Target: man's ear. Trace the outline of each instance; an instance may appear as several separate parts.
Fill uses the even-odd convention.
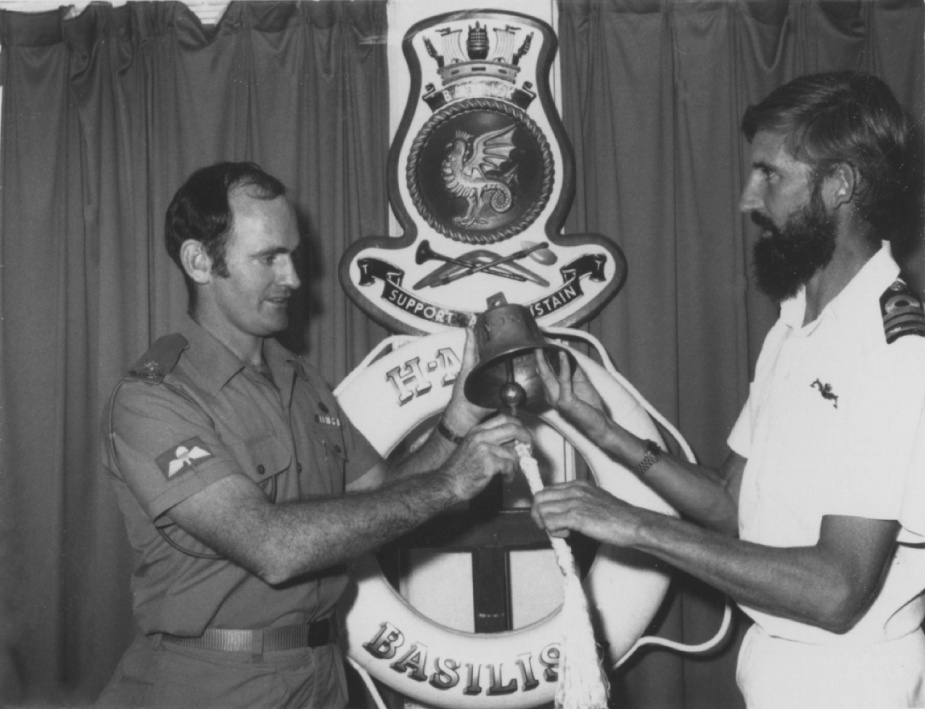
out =
[[[196,283],[202,285],[210,282],[212,275],[212,261],[201,242],[193,239],[188,239],[181,244],[180,251],[180,259],[184,269],[188,276]]]
[[[859,186],[860,175],[855,167],[847,163],[839,163],[825,181],[824,195],[829,205],[833,210],[852,201]]]

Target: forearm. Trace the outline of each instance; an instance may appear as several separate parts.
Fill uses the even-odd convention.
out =
[[[397,480],[417,475],[438,469],[446,462],[459,445],[439,433],[435,427],[429,433],[420,446],[397,460],[388,461],[386,472],[386,480]]]
[[[640,474],[641,479],[684,515],[712,529],[733,535],[737,533],[737,482],[727,486],[726,480],[735,480],[744,465],[744,459],[730,455],[721,473],[693,463],[675,458],[663,452],[659,461]],[[635,470],[646,455],[646,441],[627,430],[614,421],[600,395],[579,367],[572,376],[568,358],[560,353],[559,372],[555,375],[543,356],[536,357],[537,370],[543,383],[546,398],[562,416],[617,462],[630,470]]]
[[[738,531],[737,502],[733,497],[719,471],[680,459],[664,451],[658,461],[641,476],[642,480],[683,515],[713,530],[735,536]],[[646,454],[645,441],[619,426],[609,419],[597,444],[618,462],[632,471]]]
[[[443,472],[430,472],[408,479],[392,481],[374,491],[364,491],[343,496],[272,505],[255,504],[242,514],[240,521],[242,528],[263,530],[248,548],[252,550],[238,561],[272,584],[279,583],[301,574],[316,571],[342,563],[352,557],[372,550],[398,537],[457,502],[459,498],[453,480]]]
[[[399,536],[458,502],[470,499],[481,491],[496,474],[511,478],[517,466],[517,455],[504,444],[510,440],[531,441],[530,435],[517,420],[507,416],[499,416],[474,428],[438,469],[404,477],[342,497],[318,498],[273,504],[251,480],[243,475],[227,475],[176,505],[167,513],[172,521],[208,546],[272,584],[276,584],[301,574],[320,570],[342,562],[351,556],[371,550]]]
[[[781,548],[764,546],[728,537],[679,519],[645,511],[641,517],[636,548],[651,554],[719,589],[738,602],[768,613],[839,633],[849,630],[866,609],[876,592],[878,573],[863,582],[838,558],[818,546]]]
[[[389,460],[385,476],[388,481],[416,475],[436,469],[445,463],[472,429],[491,412],[476,407],[466,400],[461,390],[454,391],[449,403],[421,445],[398,460]],[[465,373],[472,367],[467,356],[466,361],[467,365],[460,374],[463,382]],[[472,349],[469,355],[474,355],[474,345],[467,336],[467,349]]]

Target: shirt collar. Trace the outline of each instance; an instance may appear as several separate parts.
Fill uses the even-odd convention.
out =
[[[892,256],[891,250],[888,242],[882,242],[881,247],[868,261],[842,290],[826,306],[815,323],[827,317],[837,318],[841,316],[856,317],[867,309],[872,293],[879,296],[899,275],[899,268]],[[805,313],[805,287],[801,287],[797,294],[781,304],[780,318],[783,322],[794,329],[800,329],[803,325],[803,320]]]
[[[185,353],[192,366],[199,372],[201,383],[213,393],[217,393],[235,376],[246,368],[246,364],[212,334],[192,319],[188,318],[181,328],[181,333],[189,342]],[[263,355],[276,382],[281,383],[285,381],[287,375],[291,378],[293,370],[302,380],[307,378],[302,362],[292,353],[271,337],[264,341]]]
[[[207,330],[189,317],[181,328],[181,334],[187,339],[189,344],[185,353],[188,360],[199,373],[201,383],[213,393],[217,392],[239,372],[245,368],[244,362]]]
[[[295,374],[305,381],[307,377],[302,361],[293,353],[283,346],[273,338],[268,338],[264,343],[263,353],[265,361],[274,377],[284,374],[290,374],[294,370]]]

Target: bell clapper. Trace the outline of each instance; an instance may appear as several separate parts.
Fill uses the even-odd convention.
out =
[[[511,415],[517,417],[517,409],[525,403],[527,396],[525,389],[516,381],[513,363],[513,357],[508,357],[505,363],[507,378],[507,382],[501,386],[499,393],[499,397],[503,405],[509,409]]]

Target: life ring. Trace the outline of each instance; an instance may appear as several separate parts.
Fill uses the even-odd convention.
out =
[[[533,707],[553,701],[557,682],[558,648],[564,631],[560,609],[525,627],[502,633],[482,634],[461,632],[437,623],[416,610],[389,585],[374,555],[365,555],[350,565],[356,593],[345,614],[346,648],[349,657],[369,674],[408,698],[437,707]],[[418,338],[399,338],[401,345],[371,362],[371,356],[334,391],[343,411],[384,457],[412,431],[446,407],[462,356],[465,333],[457,329]],[[599,642],[606,641],[612,661],[622,659],[644,632],[660,606],[669,585],[669,576],[650,557],[608,547],[600,547],[583,582]],[[614,462],[552,410],[539,417],[559,433],[584,457],[598,485],[633,504],[673,515],[677,512],[625,468]],[[602,396],[616,421],[637,435],[662,442],[660,433],[641,402],[602,366],[576,350],[570,350]],[[561,575],[549,583],[562,584]]]

